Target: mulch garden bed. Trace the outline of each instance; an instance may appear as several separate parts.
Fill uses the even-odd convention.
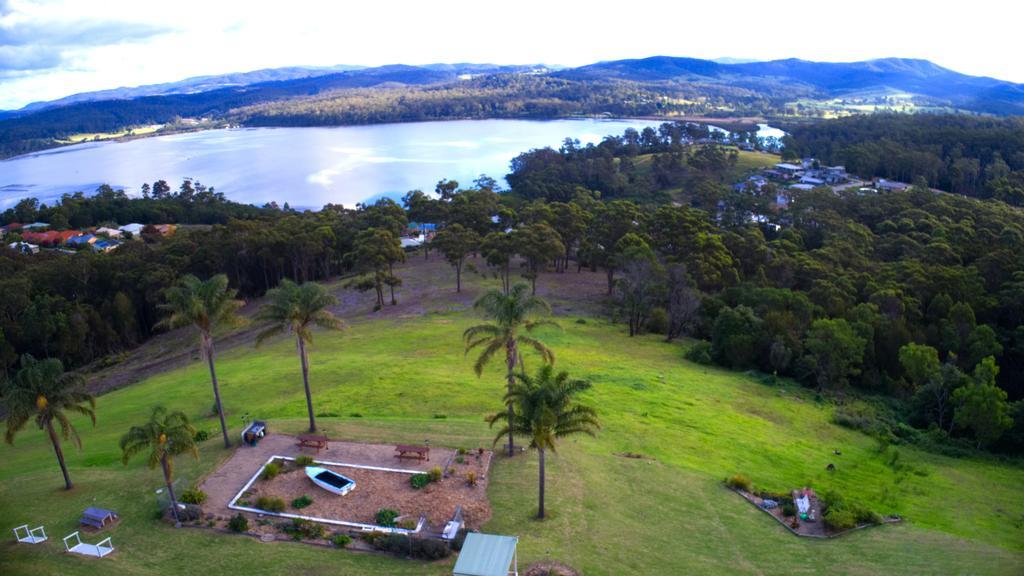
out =
[[[319,488],[306,476],[302,468],[287,460],[276,460],[282,467],[282,473],[270,480],[258,479],[239,501],[240,505],[257,508],[256,502],[259,497],[279,497],[287,504],[284,512],[305,516],[375,525],[375,515],[380,509],[387,508],[398,511],[402,520],[415,524],[421,516],[426,518],[425,531],[440,532],[461,504],[464,522],[470,530],[478,527],[489,519],[491,512],[486,496],[487,469],[489,454],[485,452],[479,457],[475,454],[462,456],[463,464],[451,462],[448,475],[419,489],[414,489],[410,483],[411,473],[375,470],[347,466],[317,465],[337,472],[354,480],[357,486],[346,495],[340,496]],[[312,503],[300,509],[293,508],[292,501],[304,495],[312,499]],[[478,481],[475,486],[470,486],[466,476],[474,473]]]

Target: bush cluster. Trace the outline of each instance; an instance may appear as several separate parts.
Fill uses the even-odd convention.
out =
[[[752,483],[748,476],[741,474],[735,474],[726,479],[726,484],[731,488],[743,490],[750,493],[752,489]]]
[[[197,443],[201,443],[207,441],[210,436],[208,431],[204,430],[197,430],[193,436],[193,440]]]
[[[819,502],[821,506],[823,519],[827,526],[836,531],[848,530],[857,526],[867,524],[880,524],[883,520],[879,514],[858,503],[849,501],[836,493],[827,493],[819,496]]]
[[[330,540],[333,545],[338,548],[344,548],[348,546],[352,541],[351,537],[346,534],[339,533],[332,536]]]
[[[706,365],[710,365],[714,363],[711,355],[711,343],[707,341],[698,341],[689,348],[685,354],[686,359],[699,364]]]
[[[410,484],[412,488],[418,490],[423,488],[428,485],[431,481],[430,475],[423,473],[418,473],[420,474],[415,474],[410,477]]]
[[[400,534],[388,534],[373,538],[369,541],[376,549],[388,552],[393,554],[431,561],[446,558],[451,554],[451,550],[445,542],[439,540],[424,538],[413,538]]]
[[[313,503],[313,499],[306,495],[302,495],[292,501],[292,507],[296,509],[301,509],[307,507]]]
[[[306,455],[301,455],[295,458],[294,462],[297,467],[303,468],[314,464],[314,458],[310,456]]]
[[[443,475],[442,469],[438,466],[434,466],[429,470],[428,475],[431,482],[437,482],[441,480]]]
[[[279,513],[284,511],[286,507],[284,500],[279,497],[272,497],[260,496],[256,502],[256,508],[272,512]]]
[[[394,527],[396,518],[400,515],[398,511],[388,508],[381,508],[375,515],[375,523],[380,526],[385,527]]]
[[[266,464],[261,472],[260,479],[267,481],[274,479],[281,472],[281,468],[279,464],[275,462],[271,462]]]
[[[195,488],[191,488],[183,491],[178,499],[181,503],[198,505],[202,505],[207,499],[207,494],[201,490]]]
[[[278,526],[281,531],[291,536],[296,541],[305,539],[312,540],[320,539],[324,538],[325,532],[324,527],[320,524],[308,520],[295,518],[289,523],[283,523]]]
[[[229,529],[234,532],[246,532],[249,527],[247,518],[241,514],[237,514],[229,520],[228,525]]]

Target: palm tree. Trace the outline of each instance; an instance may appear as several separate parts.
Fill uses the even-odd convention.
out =
[[[7,414],[6,421],[5,441],[12,445],[18,432],[33,418],[40,429],[46,431],[52,444],[64,478],[66,490],[72,489],[73,485],[70,479],[61,445],[61,439],[72,440],[81,449],[81,438],[65,412],[74,412],[88,416],[95,426],[95,399],[84,388],[84,380],[77,374],[65,373],[61,361],[57,359],[36,360],[33,356],[26,354],[19,359],[21,367],[14,376],[5,383],[0,391],[0,399]],[[60,425],[60,435],[55,431],[54,420]]]
[[[301,366],[309,419],[309,432],[315,432],[316,428],[309,381],[309,368],[307,346],[312,344],[313,336],[311,328],[317,326],[328,329],[339,330],[343,327],[344,323],[325,308],[338,303],[337,299],[326,291],[322,285],[310,282],[299,285],[285,278],[278,287],[267,292],[268,303],[263,305],[256,316],[256,320],[268,323],[267,327],[258,334],[256,341],[258,345],[271,336],[287,331],[295,335]]]
[[[522,369],[524,363],[519,348],[530,347],[539,353],[545,363],[554,363],[554,353],[541,341],[522,332],[532,332],[540,326],[559,326],[551,320],[535,320],[533,316],[550,314],[551,310],[546,301],[529,293],[530,287],[524,283],[518,283],[506,294],[491,288],[474,302],[474,307],[494,322],[470,327],[463,334],[466,353],[478,347],[483,348],[473,367],[478,377],[493,356],[501,350],[505,351],[506,380],[509,392],[515,384],[515,372],[517,365]],[[509,402],[507,408],[508,425],[512,425],[514,419],[513,404]],[[514,455],[513,433],[508,435],[508,456]]]
[[[555,375],[552,365],[543,365],[534,378],[522,373],[516,375],[517,381],[506,396],[506,402],[517,406],[513,427],[505,424],[495,438],[495,443],[513,430],[528,437],[530,441],[529,447],[537,449],[539,458],[539,497],[538,518],[545,518],[545,453],[548,448],[554,453],[556,439],[580,433],[594,436],[599,426],[595,409],[574,402],[575,395],[590,388],[591,384],[586,380],[570,379],[568,373],[563,371]],[[503,412],[499,412],[488,418],[491,425],[507,416]]]
[[[245,303],[234,298],[238,291],[228,288],[228,277],[223,274],[216,275],[205,282],[190,274],[181,278],[176,286],[169,288],[166,293],[167,303],[160,307],[171,313],[157,325],[174,329],[190,325],[195,327],[200,336],[200,351],[207,360],[214,394],[216,412],[219,418],[226,449],[230,446],[214,363],[213,331],[219,324],[232,325],[240,321],[236,311]]]
[[[121,439],[119,444],[122,451],[122,463],[126,466],[132,457],[141,452],[148,450],[147,464],[150,469],[161,466],[167,488],[173,515],[176,521],[180,522],[176,497],[173,490],[173,479],[174,457],[188,452],[198,461],[198,450],[194,437],[196,432],[183,412],[179,411],[169,412],[162,406],[157,406],[153,410],[148,422],[140,426],[133,426]]]

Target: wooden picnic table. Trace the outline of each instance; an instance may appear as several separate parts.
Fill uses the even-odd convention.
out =
[[[329,449],[329,440],[326,436],[320,435],[304,434],[298,436],[298,441],[296,445],[301,449],[304,448],[315,448],[318,454],[321,449]]]
[[[85,525],[92,526],[96,528],[103,528],[109,523],[117,519],[117,515],[114,511],[100,508],[90,507],[86,508],[80,521],[80,524]]]
[[[429,461],[429,456],[430,448],[426,446],[412,445],[396,445],[395,450],[396,451],[395,458],[412,458]]]

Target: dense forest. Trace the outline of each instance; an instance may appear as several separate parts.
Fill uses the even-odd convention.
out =
[[[108,363],[155,332],[166,287],[186,273],[204,277],[224,272],[243,297],[257,297],[285,278],[302,282],[346,275],[352,288],[375,292],[378,309],[401,297],[400,238],[409,221],[437,223],[439,233],[428,246],[462,272],[467,255],[478,253],[506,287],[520,274],[536,286],[550,273],[570,274],[585,268],[602,271],[607,279],[608,311],[631,335],[650,333],[696,339],[686,353],[693,360],[798,380],[834,399],[854,395],[877,399],[872,410],[839,407],[836,420],[892,441],[914,442],[951,453],[980,447],[1019,452],[1024,443],[1024,216],[1008,203],[933,192],[923,181],[903,192],[865,195],[817,189],[799,194],[788,207],[771,209],[764,199],[726,185],[734,152],[718,145],[686,145],[686,125],[667,124],[660,130],[631,131],[587,147],[568,140],[561,148],[527,151],[512,163],[511,190],[498,193],[495,180],[483,176],[468,187],[442,180],[432,194],[412,190],[399,203],[388,199],[350,209],[329,205],[316,212],[233,204],[207,186],[187,181],[175,190],[158,180],[140,200],[106,188],[94,196],[70,195],[52,207],[26,201],[2,214],[2,221],[48,220],[52,225],[82,227],[131,221],[189,223],[169,238],[148,233],[108,254],[44,252],[30,256],[0,250],[0,364],[6,372],[21,353],[60,358],[72,368]],[[683,203],[658,200],[668,187]]]
[[[922,114],[915,115],[875,114],[857,116],[825,122],[786,126],[792,137],[784,139],[788,150],[794,157],[816,157],[829,164],[843,164],[852,173],[868,177],[883,177],[908,182],[922,176],[933,187],[973,197],[998,199],[1017,206],[1024,206],[1024,117],[1005,118]]]

